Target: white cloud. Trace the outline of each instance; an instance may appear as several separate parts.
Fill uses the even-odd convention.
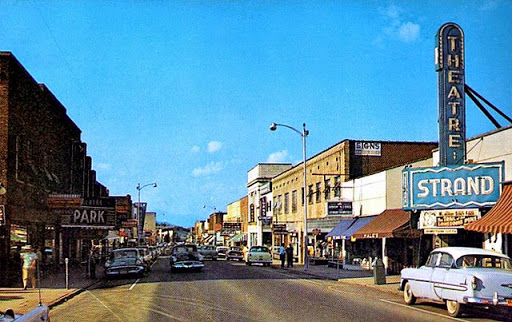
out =
[[[200,151],[200,147],[198,146],[194,146],[191,148],[191,152],[196,153],[198,153]]]
[[[270,154],[267,160],[268,163],[278,163],[285,162],[289,155],[287,150],[282,150],[282,151],[271,153],[273,154]]]
[[[219,151],[222,147],[222,143],[218,141],[212,141],[208,143],[208,151],[209,153],[213,153]]]
[[[400,41],[409,43],[414,41],[419,38],[421,29],[420,25],[413,22],[407,20],[404,16],[404,10],[396,5],[391,5],[386,8],[380,10],[383,15],[388,21],[387,26],[383,27],[383,32],[386,38],[398,39]],[[374,40],[374,44],[381,44],[383,40],[381,35],[377,35],[376,40]]]
[[[213,174],[219,172],[223,169],[223,166],[221,162],[211,162],[205,166],[201,168],[196,168],[192,171],[192,175],[196,177],[201,176],[205,176]]]
[[[407,42],[411,42],[415,40],[419,37],[420,27],[418,24],[415,24],[411,22],[406,22],[408,23],[404,23],[399,27],[398,32],[399,37],[402,41]]]

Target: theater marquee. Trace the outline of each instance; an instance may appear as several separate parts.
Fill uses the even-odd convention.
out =
[[[488,207],[493,206],[497,201],[501,193],[501,187],[500,183],[504,180],[504,162],[491,163],[469,164],[457,167],[410,168],[403,169],[402,187],[403,189],[403,210],[450,209]]]
[[[437,40],[437,46],[435,52],[436,70],[438,74],[439,100],[439,133],[440,165],[444,166],[455,165],[461,165],[465,162],[466,150],[465,144],[466,138],[465,103],[465,88],[464,35],[462,29],[457,25],[453,23],[447,23],[440,28],[436,36]]]

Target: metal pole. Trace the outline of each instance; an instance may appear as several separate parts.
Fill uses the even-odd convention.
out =
[[[65,258],[65,281],[66,289],[69,289],[69,268],[68,263],[69,265],[69,259],[67,258]]]
[[[141,242],[141,235],[140,237],[141,231],[141,227],[140,208],[140,196],[141,192],[140,191],[141,189],[140,182],[137,187],[138,191],[138,195],[137,214],[137,218],[138,222],[137,231],[138,244],[142,243]]]
[[[307,271],[309,267],[308,257],[307,226],[307,200],[306,196],[307,192],[307,186],[306,163],[306,138],[308,133],[306,129],[306,125],[307,124],[303,123],[303,131],[302,135],[303,143],[303,162],[304,190],[303,198],[304,204],[304,219],[303,217],[304,222],[303,226],[304,230],[304,270]]]

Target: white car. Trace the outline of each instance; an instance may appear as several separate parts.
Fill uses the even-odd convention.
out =
[[[403,293],[405,303],[410,305],[414,304],[417,298],[422,298],[446,303],[448,314],[453,317],[457,317],[463,312],[466,305],[475,305],[498,306],[506,307],[512,314],[512,263],[509,257],[500,253],[476,248],[462,247],[443,247],[432,251],[425,265],[418,268],[406,268],[401,271],[400,289]]]
[[[258,263],[258,264],[262,264],[264,266],[271,266],[272,262],[272,260],[269,247],[264,246],[252,246],[247,254],[246,261],[246,265],[250,266],[250,265]]]

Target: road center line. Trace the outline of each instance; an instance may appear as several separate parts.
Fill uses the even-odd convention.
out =
[[[136,285],[140,280],[140,278],[138,279],[133,283],[129,289],[131,291]]]
[[[451,317],[447,315],[440,314],[435,312],[430,312],[432,311],[425,310],[407,305],[406,304],[398,303],[391,301],[383,299],[380,299],[380,301],[390,304],[392,304],[410,309],[418,311],[425,313],[429,313],[429,314],[445,318],[451,319],[457,321],[467,321],[467,320],[456,318]]]

